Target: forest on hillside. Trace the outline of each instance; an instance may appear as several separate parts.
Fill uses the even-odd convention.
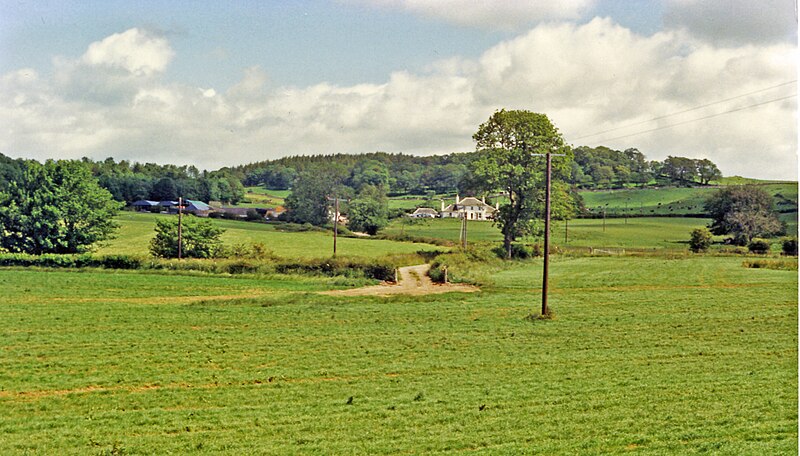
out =
[[[115,200],[128,203],[139,200],[174,200],[180,197],[208,202],[215,201],[233,205],[244,199],[244,186],[261,186],[271,189],[287,190],[293,188],[299,176],[308,171],[324,168],[338,176],[345,186],[357,193],[366,185],[380,188],[388,196],[408,194],[424,195],[458,192],[464,195],[477,195],[482,187],[470,170],[470,165],[478,156],[477,152],[424,156],[417,156],[399,153],[372,152],[374,153],[294,156],[207,171],[191,165],[141,163],[109,158],[98,162],[84,157],[80,161],[99,181],[100,186],[108,190]],[[694,186],[707,185],[723,176],[711,160],[671,156],[662,161],[649,161],[638,149],[616,150],[602,146],[594,148],[583,146],[573,149],[574,157],[567,183],[578,189],[609,189],[651,185]],[[25,159],[12,159],[0,153],[0,191],[23,172]]]

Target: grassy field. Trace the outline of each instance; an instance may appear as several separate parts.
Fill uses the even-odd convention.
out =
[[[228,245],[239,244],[247,244],[257,242],[264,243],[275,255],[285,258],[323,258],[331,256],[333,239],[332,233],[315,231],[294,233],[276,231],[274,225],[217,219],[212,221],[226,230],[222,237],[224,243]],[[149,243],[154,235],[155,220],[159,217],[176,217],[172,215],[142,213],[124,212],[117,219],[121,226],[116,238],[98,249],[99,254],[109,254],[149,255]],[[429,245],[370,239],[340,237],[337,242],[337,254],[342,257],[361,257],[374,258],[389,254],[413,253],[421,249],[431,250],[437,248]]]
[[[285,198],[289,195],[290,191],[288,190],[267,190],[262,187],[254,186],[254,187],[245,187],[245,198],[248,202],[243,202],[237,205],[239,207],[246,207],[273,208],[277,206],[283,206]]]
[[[633,215],[662,215],[703,214],[705,200],[719,189],[708,187],[686,188],[667,187],[663,188],[632,189],[604,191],[584,191],[580,192],[585,204],[593,213],[601,214],[605,208],[608,215],[622,215],[626,213]],[[794,219],[797,220],[798,198],[798,184],[793,182],[772,182],[756,181],[755,185],[773,195],[778,210],[785,212],[793,212]]]
[[[136,273],[48,271],[1,269],[0,370],[0,454],[440,454],[463,452],[486,454],[798,454],[797,272],[743,268],[741,258],[559,258],[552,263],[551,303],[557,318],[549,321],[530,321],[523,318],[538,306],[541,262],[519,263],[494,271],[482,293],[390,298],[338,298],[312,293],[335,286],[335,279],[189,276]]]
[[[556,245],[572,247],[617,248],[634,248],[687,249],[691,231],[708,224],[708,219],[692,218],[684,218],[653,217],[646,218],[612,219],[607,219],[603,228],[604,223],[602,219],[579,219],[570,221],[567,227],[560,221],[554,222],[552,242]],[[398,220],[385,230],[386,233],[398,235],[403,233],[415,236],[447,239],[455,241],[459,239],[460,219],[422,219],[410,225]],[[468,238],[469,242],[484,241],[502,241],[502,236],[498,228],[487,222],[469,222],[468,227]]]

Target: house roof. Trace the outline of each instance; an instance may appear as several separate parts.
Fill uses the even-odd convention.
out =
[[[158,205],[166,207],[175,206],[179,205],[178,204],[178,201],[163,200],[158,202]]]
[[[415,210],[413,214],[426,214],[437,215],[438,213],[435,209],[423,207],[420,207]]]
[[[465,206],[478,206],[482,210],[487,213],[492,213],[496,211],[495,207],[492,206],[472,197],[462,199],[458,204],[451,204],[446,207],[442,212],[459,212]]]
[[[201,201],[189,200],[185,200],[186,205],[186,210],[203,211],[208,211],[212,208],[207,204]]]
[[[149,207],[158,206],[160,202],[148,200],[140,200],[131,204],[132,206]]]

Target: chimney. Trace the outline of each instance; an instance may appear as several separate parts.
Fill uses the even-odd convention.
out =
[[[457,193],[456,195],[455,204],[458,205],[460,201],[459,194]]]
[[[500,200],[496,201],[495,208],[497,210],[499,210],[499,201]]]
[[[441,204],[441,211],[439,212],[444,212],[445,208],[445,205],[444,200],[440,200]]]
[[[486,195],[483,195],[481,200],[484,205],[486,205],[485,196]]]

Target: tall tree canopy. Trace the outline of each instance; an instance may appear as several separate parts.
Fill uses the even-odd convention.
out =
[[[48,161],[43,165],[34,161],[25,162],[24,171],[16,180],[9,183],[5,191],[0,194],[0,247],[9,251],[35,254],[52,253],[75,253],[84,250],[94,243],[109,238],[117,227],[113,219],[122,204],[114,201],[108,191],[100,187],[88,168],[78,161]]]
[[[298,223],[308,223],[319,226],[325,225],[331,221],[329,213],[330,202],[329,197],[349,198],[353,194],[352,189],[343,185],[344,180],[348,177],[349,173],[347,169],[334,163],[324,166],[312,167],[298,174],[291,193],[285,200],[289,220]]]
[[[571,171],[572,151],[565,145],[561,135],[546,115],[522,110],[501,110],[493,114],[488,121],[481,125],[473,137],[477,144],[478,158],[473,162],[472,173],[487,191],[503,191],[507,193],[509,202],[502,205],[494,218],[503,235],[504,247],[510,256],[512,243],[519,237],[531,232],[533,220],[543,203],[546,166],[544,157],[534,155],[548,152],[568,154],[553,160],[553,179],[565,180]]]
[[[768,193],[754,185],[742,185],[726,187],[716,192],[707,200],[705,207],[712,219],[711,232],[718,235],[729,234],[733,235],[734,244],[745,245],[755,237],[768,236],[781,234],[785,229],[775,213],[773,197]]]

